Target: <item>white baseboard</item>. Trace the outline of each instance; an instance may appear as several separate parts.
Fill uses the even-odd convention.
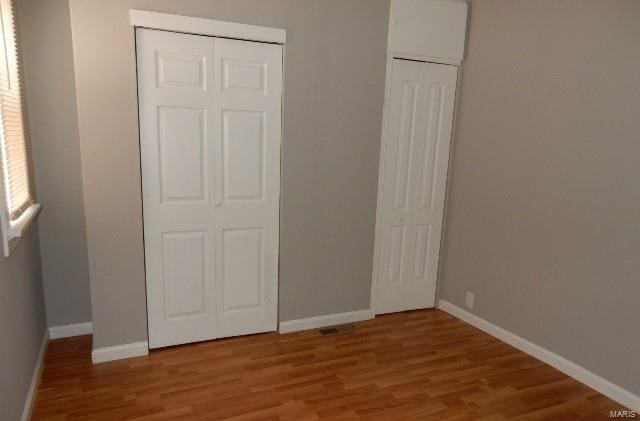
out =
[[[31,417],[32,412],[42,371],[44,366],[44,361],[49,339],[49,334],[48,330],[45,330],[44,336],[38,353],[33,373],[31,382],[26,399],[21,419],[21,421],[29,421]]]
[[[616,385],[592,372],[549,350],[541,347],[525,339],[487,321],[459,307],[441,299],[438,303],[438,308],[463,321],[540,360],[608,397],[633,410],[640,412],[640,397]]]
[[[279,333],[286,333],[304,330],[314,329],[323,327],[356,322],[372,319],[375,316],[370,308],[365,310],[332,314],[308,318],[281,322],[279,324]]]
[[[148,355],[148,342],[140,342],[134,343],[116,346],[94,349],[92,352],[92,360],[94,364],[99,363],[116,360],[128,358]]]
[[[82,323],[66,325],[50,327],[49,330],[49,338],[54,339],[70,337],[82,335],[93,334],[93,329],[92,322],[88,322],[86,323]]]

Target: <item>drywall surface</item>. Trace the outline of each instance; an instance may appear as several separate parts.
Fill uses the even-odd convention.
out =
[[[32,378],[38,354],[42,344],[46,327],[46,321],[42,286],[37,225],[33,225],[9,258],[0,257],[0,420],[17,420],[21,417]]]
[[[475,292],[475,314],[572,361],[634,393],[640,395],[640,308],[640,217],[640,2],[633,0],[485,0],[473,2],[467,56],[463,75],[451,173],[446,234],[438,296],[463,308],[465,291]]]
[[[20,0],[20,10],[25,80],[29,110],[29,120],[38,201],[44,205],[39,217],[43,278],[48,323],[51,327],[91,321],[89,277],[78,129],[69,6],[67,0]]]
[[[17,420],[21,418],[37,361],[47,327],[42,283],[38,225],[36,221],[26,232],[15,249],[9,257],[0,256],[0,420]],[[18,26],[22,37],[28,28],[24,24],[21,6],[19,3],[18,12]],[[29,133],[28,125],[25,132]]]
[[[106,1],[70,0],[89,259],[95,348],[146,340],[145,290],[134,41],[127,14],[131,8],[283,28],[289,32],[285,48],[280,255],[280,321],[369,308],[377,185],[389,4],[387,0],[216,0],[190,0],[177,2],[166,0],[114,0]]]

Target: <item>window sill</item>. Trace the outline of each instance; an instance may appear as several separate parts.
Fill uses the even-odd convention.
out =
[[[6,234],[4,252],[5,257],[9,257],[11,253],[16,247],[19,242],[20,238],[24,235],[35,220],[41,210],[42,206],[39,204],[34,204],[27,208],[19,218],[14,221],[12,221]]]
[[[10,239],[20,237],[24,234],[35,219],[39,213],[42,207],[40,204],[33,204],[25,210],[19,218],[11,222],[9,231],[9,235]]]

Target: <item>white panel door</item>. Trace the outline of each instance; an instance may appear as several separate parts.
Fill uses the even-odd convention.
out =
[[[138,29],[136,33],[139,89],[139,103],[145,256],[147,287],[149,342],[151,348],[217,338],[214,271],[213,164],[213,38],[158,31]]]
[[[215,233],[216,251],[216,274],[218,337],[277,330],[277,292],[278,270],[281,120],[282,64],[282,47],[278,45],[217,38],[214,49],[214,107],[216,126],[214,130],[216,181],[215,191],[216,215]]]
[[[445,65],[394,59],[391,65],[389,104],[386,111],[387,129],[381,176],[381,213],[376,247],[377,253],[375,308],[377,314],[433,307],[435,299],[436,282],[446,183],[457,74],[457,67]]]
[[[136,29],[137,51],[144,231],[149,340],[151,348],[212,339],[225,336],[275,330],[277,321],[277,283],[280,138],[281,46],[224,40],[207,37],[144,29]],[[262,96],[246,94],[257,86]]]

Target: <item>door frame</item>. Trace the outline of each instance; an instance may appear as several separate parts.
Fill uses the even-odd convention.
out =
[[[259,26],[195,17],[154,12],[135,9],[130,9],[129,13],[130,25],[135,28],[143,28],[161,30],[197,35],[239,39],[241,40],[272,43],[285,45],[286,39],[286,30],[278,28]]]
[[[129,9],[129,22],[132,29],[131,35],[135,46],[136,40],[136,29],[140,28],[213,37],[234,39],[246,41],[268,43],[282,45],[283,70],[282,74],[284,86],[284,68],[286,33],[285,29],[246,24],[203,18],[163,13],[134,9]],[[139,355],[146,355],[149,349],[148,330],[148,305],[145,314],[147,321],[147,342],[145,342],[146,352]],[[136,94],[136,116],[139,126],[139,98]],[[281,112],[281,155],[282,150],[284,126],[282,121],[283,117]],[[134,64],[137,69],[137,54],[133,54]],[[279,272],[278,270],[277,289],[279,296]],[[284,110],[284,99],[282,95],[281,100],[281,106]],[[280,185],[282,182],[282,165],[280,171]],[[279,266],[280,253],[278,249],[278,259],[277,266]],[[147,286],[146,271],[145,271],[145,290]],[[142,172],[140,172],[140,182],[142,187]],[[276,303],[277,311],[279,308],[279,298]],[[279,210],[281,203],[281,192],[279,199]],[[277,324],[279,329],[280,321],[278,317]],[[136,74],[136,88],[138,82]],[[278,230],[278,239],[281,234]],[[144,227],[144,214],[142,216]],[[146,259],[146,253],[142,259]]]
[[[382,124],[381,129],[381,141],[378,176],[378,187],[373,262],[370,298],[370,310],[374,318],[377,314],[376,309],[377,282],[379,275],[379,259],[382,246],[382,228],[383,214],[382,210],[384,177],[385,173],[385,162],[388,144],[388,122],[390,115],[391,81],[393,60],[399,59],[454,66],[458,68],[458,86],[461,77],[462,61],[455,59],[388,51],[386,61],[385,86]],[[453,154],[453,146],[455,134],[455,125],[459,94],[454,100],[453,125],[450,143],[449,159],[447,163],[447,172],[445,192],[445,202],[444,211],[446,216],[450,165]],[[435,307],[438,307],[437,292],[440,276],[440,263],[442,256],[440,252],[438,260],[438,276],[436,282],[436,296]],[[446,218],[443,217],[442,232],[445,232]],[[444,235],[441,235],[440,251],[444,242]]]

